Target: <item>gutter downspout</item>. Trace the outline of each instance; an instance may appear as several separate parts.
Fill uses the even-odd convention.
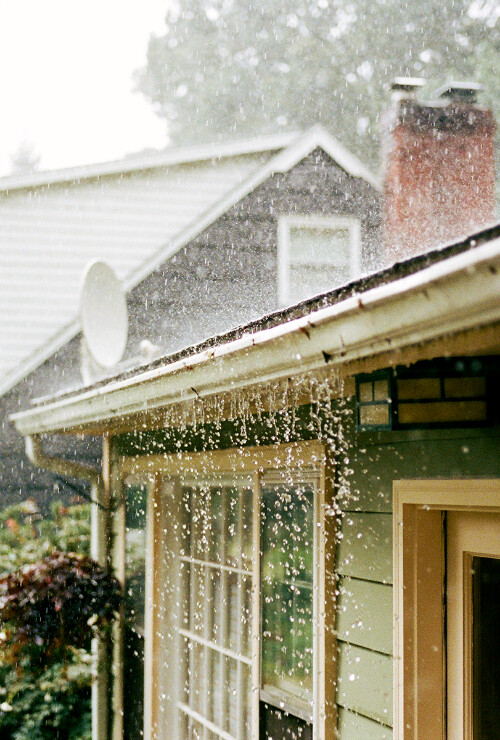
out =
[[[47,455],[43,449],[42,441],[39,435],[27,435],[25,439],[25,449],[27,457],[35,466],[63,476],[67,476],[87,481],[91,484],[91,497],[93,501],[91,508],[91,557],[103,567],[108,569],[109,561],[108,535],[109,527],[109,514],[106,508],[106,492],[102,475],[100,471],[83,463]],[[108,698],[109,691],[108,668],[108,646],[103,639],[95,638],[92,644],[92,651],[94,659],[94,671],[95,679],[92,683],[92,740],[107,740],[109,719]]]

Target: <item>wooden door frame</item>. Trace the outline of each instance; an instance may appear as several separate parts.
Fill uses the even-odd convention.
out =
[[[445,740],[445,651],[442,615],[445,570],[443,517],[445,512],[450,510],[500,513],[500,479],[421,480],[393,481],[394,600],[394,740],[419,740],[419,723],[425,718],[427,729],[429,721],[433,723],[430,736],[438,740]]]

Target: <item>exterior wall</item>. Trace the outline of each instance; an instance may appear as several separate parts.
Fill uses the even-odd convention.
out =
[[[127,278],[150,257],[200,217],[204,212],[237,186],[271,157],[274,151],[156,168],[79,181],[51,184],[0,193],[0,313],[2,317],[0,328],[0,379],[74,319],[78,312],[79,288],[82,271],[90,259],[102,259],[110,261],[121,280]]]
[[[392,488],[394,480],[409,478],[461,478],[500,477],[500,427],[490,429],[434,430],[406,432],[352,433],[354,443],[350,463],[354,472],[350,479],[350,491],[343,501],[342,538],[338,553],[337,570],[340,575],[341,594],[338,606],[338,621],[340,660],[338,700],[343,709],[340,713],[341,738],[350,740],[355,730],[368,740],[391,737],[393,691],[392,654]],[[361,679],[349,680],[353,674]]]
[[[377,266],[380,228],[380,203],[378,193],[363,180],[350,176],[321,150],[316,150],[287,173],[273,175],[132,290],[128,296],[130,320],[126,357],[138,356],[140,340],[148,339],[160,347],[163,354],[182,349],[278,309],[277,238],[277,219],[280,214],[309,213],[353,215],[362,222],[362,264],[365,271]],[[42,471],[33,469],[24,456],[24,443],[8,420],[8,415],[28,406],[31,399],[80,385],[79,337],[63,347],[35,371],[0,399],[0,503],[24,499],[31,495],[43,502],[52,488],[53,477]],[[100,455],[99,442],[87,439],[74,442],[74,448],[62,438],[53,442],[53,454],[65,454],[65,450],[73,449],[77,458],[98,462]],[[153,183],[144,195],[142,218],[149,219],[148,211],[155,202],[156,215],[152,219],[158,229],[162,220],[160,204],[167,201],[165,193],[160,197]],[[120,203],[119,193],[132,198],[132,189],[125,184],[115,192],[117,210],[114,217],[120,220],[127,211],[126,199]],[[192,192],[180,191],[185,202],[195,197],[195,204],[209,196],[204,192],[212,187],[207,181],[198,194],[191,179]],[[131,234],[128,251],[131,255],[140,245]],[[100,212],[103,219],[105,210],[101,202]],[[164,223],[174,217],[167,214]]]
[[[339,587],[336,625],[339,649],[337,699],[339,706],[340,740],[382,740],[392,739],[393,677],[393,639],[392,488],[394,480],[409,478],[461,478],[500,477],[500,426],[480,429],[427,430],[374,433],[357,432],[354,427],[354,405],[352,401],[338,414],[345,404],[333,402],[333,417],[323,410],[324,426],[318,437],[331,442],[331,418],[341,419],[348,457],[339,450],[335,453],[337,473],[335,485],[341,510],[341,536],[338,541],[335,570]],[[199,450],[257,444],[264,445],[274,443],[286,435],[287,441],[316,438],[319,433],[311,430],[311,418],[317,426],[317,409],[306,406],[296,410],[292,433],[287,410],[273,415],[271,424],[266,423],[267,415],[245,421],[243,436],[237,422],[225,422],[215,435],[210,426],[178,433],[170,430],[123,435],[116,439],[117,452],[124,455]]]
[[[278,297],[277,224],[279,215],[350,215],[361,221],[362,272],[370,271],[379,266],[380,196],[364,181],[349,175],[321,150],[316,150],[288,172],[274,175],[224,214],[221,218],[132,291],[129,302],[132,318],[130,345],[136,347],[140,339],[147,338],[163,348],[175,350],[248,322],[280,308]]]

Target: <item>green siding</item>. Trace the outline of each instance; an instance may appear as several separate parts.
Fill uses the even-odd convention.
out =
[[[392,516],[387,514],[371,513],[347,513],[342,518],[341,537],[337,550],[337,564],[336,569],[339,574],[382,583],[392,583]]]
[[[379,723],[373,721],[342,708],[339,709],[338,727],[341,740],[392,740],[393,735],[392,729]]]
[[[343,707],[374,720],[392,726],[393,676],[393,661],[391,657],[358,647],[339,642],[339,665],[337,699],[338,703]]]
[[[341,413],[344,437],[349,443],[348,456],[340,448],[336,468],[338,500],[344,512],[341,521],[341,533],[336,554],[336,571],[340,575],[337,620],[339,643],[339,674],[338,678],[339,728],[341,740],[390,740],[392,735],[392,592],[392,489],[394,480],[420,478],[500,477],[500,428],[461,430],[430,430],[399,432],[357,433],[353,427],[354,413]],[[226,420],[219,425],[202,425],[181,430],[164,429],[120,435],[117,439],[117,452],[124,455],[166,453],[228,448],[237,446],[266,445],[299,440],[319,439],[327,443],[333,434],[336,404],[322,413],[313,405],[250,417],[243,422]],[[345,477],[346,467],[353,469],[352,475]],[[352,399],[343,410],[353,409]]]
[[[392,484],[395,479],[446,477],[451,478],[500,476],[500,440],[498,429],[477,430],[452,430],[448,432],[420,431],[378,434],[378,439],[386,442],[366,441],[367,435],[358,435],[358,447],[353,453],[351,465],[354,472],[350,479],[350,495],[342,501],[344,510],[392,512]],[[400,441],[394,441],[399,435]]]
[[[393,600],[392,586],[358,580],[353,578],[343,577],[339,583],[339,596],[337,602],[337,632],[339,639],[355,645],[368,648],[391,655],[393,647],[392,630]]]

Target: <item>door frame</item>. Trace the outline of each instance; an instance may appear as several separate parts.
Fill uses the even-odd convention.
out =
[[[500,479],[480,479],[434,480],[394,480],[393,488],[394,602],[394,740],[418,740],[431,736],[437,740],[446,740],[445,640],[442,613],[445,590],[445,554],[444,513],[450,510],[500,513]],[[425,717],[426,733],[419,738],[419,725]]]

